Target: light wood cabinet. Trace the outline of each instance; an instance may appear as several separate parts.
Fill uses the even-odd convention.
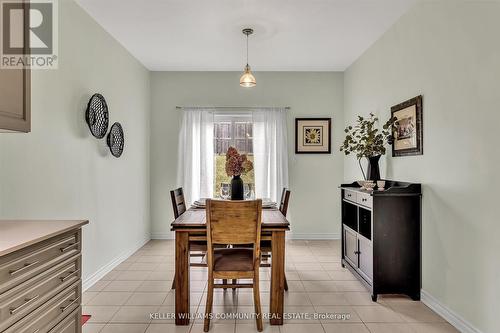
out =
[[[12,251],[8,248],[4,249],[0,248],[0,253],[5,252],[0,257],[0,332],[7,333],[80,333],[81,301],[82,290],[81,271],[81,252],[82,236],[81,227],[86,221],[72,223],[69,221],[60,223],[63,228],[58,231],[47,234],[43,231],[35,233],[39,240],[34,241],[23,239],[19,249]],[[2,230],[11,230],[10,234],[4,231],[5,237],[15,238],[16,233],[12,231],[18,223],[23,225],[23,221],[0,221],[0,243],[2,243]],[[50,226],[50,222],[41,221],[37,224],[31,223],[32,227],[44,230],[44,225]],[[26,233],[30,228],[19,229]]]
[[[0,132],[31,132],[31,69],[12,69],[0,68]],[[24,35],[25,54],[29,57],[29,30],[27,24],[22,28]],[[29,11],[26,11],[24,22],[29,22]],[[24,6],[29,6],[26,2]]]

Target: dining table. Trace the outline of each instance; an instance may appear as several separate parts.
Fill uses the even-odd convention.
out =
[[[199,207],[191,207],[171,223],[171,230],[175,232],[175,325],[190,325],[190,251],[189,247],[190,241],[207,241],[206,214],[206,210]],[[285,273],[285,234],[289,229],[289,223],[284,215],[276,208],[262,209],[261,240],[271,240],[272,261],[271,259],[270,299],[269,318],[271,325],[283,325],[284,297]]]

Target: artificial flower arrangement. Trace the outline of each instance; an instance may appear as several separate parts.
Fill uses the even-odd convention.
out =
[[[229,148],[226,154],[226,161],[225,168],[227,175],[231,177],[240,175],[245,174],[253,170],[253,163],[248,159],[246,154],[239,154],[235,147],[229,147]]]

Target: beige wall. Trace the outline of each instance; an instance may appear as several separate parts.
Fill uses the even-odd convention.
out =
[[[423,288],[445,306],[483,332],[498,332],[500,328],[499,310],[500,243],[497,238],[500,233],[497,193],[500,186],[498,174],[499,157],[498,140],[500,81],[500,3],[490,2],[439,1],[420,4],[408,13],[345,72],[345,123],[352,123],[355,116],[375,112],[383,118],[388,118],[391,106],[420,94],[424,95],[424,156],[387,158],[383,173],[387,178],[423,183]],[[354,159],[346,159],[344,178],[349,181],[361,177]]]
[[[0,200],[2,207],[0,218],[24,218],[43,219],[82,218],[90,220],[90,224],[84,227],[83,260],[83,276],[86,280],[104,266],[149,238],[149,119],[150,99],[149,72],[97,24],[72,0],[59,1],[59,70],[34,70],[32,76],[32,132],[28,134],[0,134]],[[111,156],[103,141],[92,138],[84,120],[84,110],[89,97],[95,92],[100,92],[106,97],[110,110],[110,122],[118,121],[122,123],[125,133],[125,150],[120,160]]]
[[[173,218],[168,190],[176,187],[177,150],[181,111],[175,109],[175,106],[290,106],[288,122],[289,156],[289,169],[290,187],[292,191],[289,213],[295,237],[326,238],[338,236],[340,225],[339,198],[338,187],[343,177],[343,159],[336,148],[340,145],[341,129],[344,125],[343,114],[343,73],[269,72],[256,72],[257,86],[251,89],[241,88],[238,83],[240,72],[153,72],[151,81],[152,98],[151,147],[151,196],[152,230],[153,237],[170,237],[169,224]],[[301,116],[310,117],[332,117],[332,155],[294,155],[294,119]]]

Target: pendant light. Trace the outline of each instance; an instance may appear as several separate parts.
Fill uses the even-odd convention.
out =
[[[253,29],[249,28],[246,28],[242,30],[243,34],[246,35],[247,41],[247,63],[244,69],[244,72],[240,79],[240,86],[250,88],[248,87],[252,87],[256,86],[256,80],[251,71],[251,69],[248,63],[248,39],[249,35],[253,34]]]

